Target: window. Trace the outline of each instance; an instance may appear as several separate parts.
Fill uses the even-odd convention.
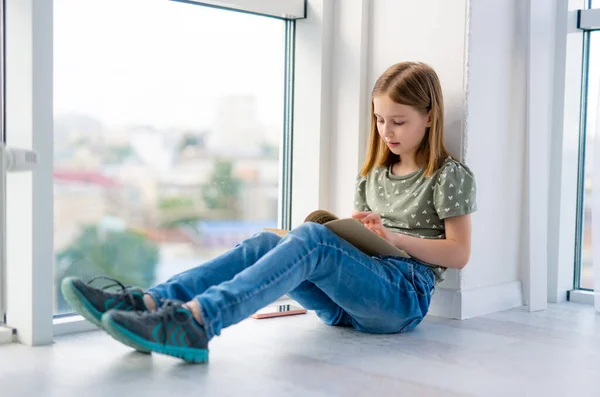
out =
[[[5,209],[6,195],[5,190],[6,186],[5,175],[5,171],[2,164],[0,164],[0,325],[5,323],[6,303],[6,262],[5,258],[6,254],[5,241],[5,224],[6,220]],[[5,55],[4,41],[5,31],[4,21],[5,9],[4,11],[5,4],[3,0],[0,3],[0,147],[6,145],[5,122],[5,69],[4,65]],[[4,160],[0,155],[0,161]]]
[[[575,289],[593,290],[592,229],[592,195],[593,189],[594,155],[595,140],[600,91],[600,30],[591,31],[587,30],[585,34],[584,45],[584,76],[582,88],[583,92],[581,112],[582,116],[581,128],[579,202],[576,250],[575,283]],[[600,8],[600,0],[594,0],[591,5],[596,8]]]
[[[55,315],[71,312],[59,292],[60,281],[68,275],[89,279],[98,275],[116,278],[127,284],[147,287],[212,258],[265,227],[287,226],[289,221],[291,76],[289,62],[293,37],[293,21],[162,0],[54,0],[54,181]]]

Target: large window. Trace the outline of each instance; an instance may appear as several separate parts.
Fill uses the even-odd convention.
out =
[[[583,81],[581,139],[580,151],[582,156],[580,163],[580,207],[578,213],[579,225],[577,231],[575,289],[593,289],[592,230],[592,204],[594,161],[595,134],[597,122],[600,91],[600,31],[587,31],[584,48],[584,77]],[[595,0],[591,5],[596,8],[600,8],[600,0]]]
[[[290,40],[289,21],[166,0],[54,0],[54,152],[55,270],[56,292],[64,276],[77,276],[87,279],[97,276],[115,277],[126,284],[146,287],[212,258],[265,227],[276,227],[285,222],[284,202],[287,167],[285,130],[289,74],[286,69]],[[59,293],[55,293],[55,314],[71,311]]]
[[[5,2],[0,0],[0,146],[6,145],[5,122],[5,73],[5,28],[4,24],[5,16]],[[5,323],[6,305],[6,268],[5,261],[6,254],[5,239],[5,235],[0,235],[0,325]],[[0,163],[0,233],[5,233],[6,228],[5,224],[6,213],[5,215],[6,190],[5,171]],[[0,156],[0,161],[4,160]]]

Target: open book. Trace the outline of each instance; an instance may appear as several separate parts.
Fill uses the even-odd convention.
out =
[[[330,212],[323,210],[316,210],[308,215],[305,219],[305,222],[312,222],[324,225],[340,237],[348,242],[369,256],[384,255],[397,256],[407,258],[411,257],[406,252],[398,248],[374,232],[369,229],[356,219],[348,218],[341,219]],[[278,229],[272,229],[268,228],[264,230],[278,234],[283,237],[289,231]]]

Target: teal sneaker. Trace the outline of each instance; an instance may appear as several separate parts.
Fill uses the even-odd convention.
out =
[[[129,312],[117,310],[110,310],[102,316],[102,323],[105,330],[115,339],[129,346],[134,345],[139,346],[147,350],[180,358],[188,362],[203,363],[208,361],[208,340],[204,328],[196,322],[191,312],[182,306],[184,302],[176,301],[166,301],[160,308],[151,312]]]
[[[116,309],[126,311],[147,311],[143,298],[144,292],[140,288],[126,287],[117,280],[106,277],[97,277],[86,283],[79,278],[75,277],[64,278],[61,284],[61,291],[68,304],[79,314],[100,328],[104,329],[101,319],[103,314],[112,309]],[[99,288],[94,287],[90,285],[98,280],[107,280],[112,283]],[[127,345],[143,353],[150,353],[150,351],[139,345],[135,344]],[[117,291],[110,291],[108,289],[118,287]]]
[[[115,279],[104,277],[97,277],[86,283],[79,278],[73,277],[64,278],[61,284],[61,291],[68,304],[79,314],[97,326],[102,327],[101,320],[102,315],[109,310],[114,309],[129,311],[145,311],[146,307],[143,301],[144,292],[138,288],[127,287]],[[100,288],[93,287],[91,284],[100,279],[107,280],[113,283]],[[109,291],[109,288],[119,287],[120,289],[116,291]]]

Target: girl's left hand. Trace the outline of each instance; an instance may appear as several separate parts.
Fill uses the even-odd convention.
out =
[[[395,234],[384,226],[382,222],[381,215],[377,213],[366,211],[361,212],[355,211],[352,215],[353,218],[358,220],[362,222],[365,226],[385,239],[392,244],[394,239]]]

